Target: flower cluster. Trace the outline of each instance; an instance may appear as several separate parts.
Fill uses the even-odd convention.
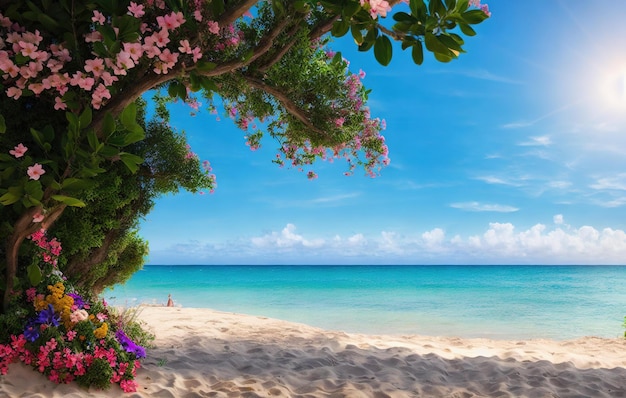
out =
[[[56,267],[56,256],[60,255],[61,245],[56,239],[48,240],[43,230],[31,235],[31,240],[38,246],[55,257],[54,265],[48,261],[43,261],[43,270],[45,277],[38,285],[25,290],[19,301],[26,306],[15,309],[14,313],[22,315],[23,329],[17,330],[10,337],[10,344],[0,344],[0,374],[6,374],[10,363],[20,361],[46,375],[48,379],[56,383],[69,383],[74,381],[83,386],[103,389],[117,383],[126,392],[136,391],[137,384],[134,380],[139,364],[138,360],[146,356],[145,348],[134,342],[124,330],[125,323],[121,317],[109,309],[103,300],[89,300],[74,290]]]

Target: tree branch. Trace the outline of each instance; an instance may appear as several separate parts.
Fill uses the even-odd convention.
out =
[[[217,67],[209,71],[201,73],[202,75],[210,77],[217,76],[240,69],[249,65],[260,57],[264,55],[272,48],[274,40],[282,33],[292,20],[289,18],[285,18],[264,36],[253,51],[252,56],[246,60],[235,60],[218,65]],[[186,69],[188,70],[192,70],[196,68],[192,66]]]
[[[250,86],[265,92],[273,96],[276,100],[280,102],[287,112],[296,118],[308,128],[321,136],[328,137],[328,133],[316,127],[309,119],[305,112],[284,93],[277,88],[267,84],[260,79],[244,75],[243,77]]]
[[[297,32],[300,28],[300,26],[296,25],[286,33],[292,38],[287,44],[282,47],[278,53],[272,55],[271,59],[266,63],[258,66],[257,70],[261,73],[263,73],[280,61],[289,50],[294,46],[298,39],[296,35]]]
[[[257,0],[244,0],[244,1],[232,8],[225,11],[220,17],[218,23],[220,27],[226,27],[234,22],[244,14],[257,3]]]

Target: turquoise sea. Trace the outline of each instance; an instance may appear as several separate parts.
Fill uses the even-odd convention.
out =
[[[213,309],[288,320],[332,330],[372,334],[413,334],[504,339],[550,338],[561,340],[589,336],[613,338],[623,336],[623,323],[626,312],[626,267],[614,266],[329,266],[281,265],[277,266],[163,265],[147,265],[126,284],[105,292],[105,298],[114,305],[128,306],[165,303],[170,293],[177,306]]]

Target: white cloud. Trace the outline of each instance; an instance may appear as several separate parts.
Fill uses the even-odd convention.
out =
[[[626,173],[621,173],[617,175],[610,177],[606,177],[597,179],[596,183],[589,186],[593,189],[600,190],[626,190]]]
[[[552,144],[552,142],[549,136],[536,136],[534,137],[530,137],[530,140],[517,144],[520,146],[548,146]]]
[[[512,206],[497,204],[487,204],[476,202],[463,202],[461,203],[454,203],[450,204],[450,207],[468,211],[481,212],[503,212],[501,213],[515,212],[519,210],[518,208]]]
[[[312,238],[296,233],[296,226],[288,223],[280,232],[270,232],[263,235],[233,242],[207,243],[193,242],[151,251],[151,263],[156,264],[172,263],[183,264],[191,263],[288,264],[373,264],[611,264],[626,264],[626,232],[610,228],[598,229],[591,226],[573,227],[565,224],[561,214],[553,216],[553,225],[549,226],[539,223],[525,230],[519,230],[511,223],[490,223],[484,232],[467,236],[455,235],[449,239],[442,228],[436,228],[423,232],[416,231],[411,234],[403,234],[393,231],[382,231],[378,234],[370,235],[358,233],[345,237],[330,231],[327,238]]]
[[[253,237],[251,241],[253,245],[261,248],[270,247],[281,248],[308,247],[321,247],[325,242],[321,239],[305,239],[302,235],[296,234],[296,225],[289,223],[284,227],[280,233],[275,232],[259,237]]]

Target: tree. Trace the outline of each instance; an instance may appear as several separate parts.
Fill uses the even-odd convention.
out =
[[[264,133],[276,139],[282,156],[274,161],[300,167],[328,157],[346,157],[351,173],[358,164],[374,175],[388,160],[379,120],[372,119],[365,104],[368,96],[357,75],[352,74],[339,53],[331,57],[326,48],[329,33],[340,38],[349,32],[361,51],[373,50],[375,58],[385,66],[391,61],[394,40],[410,51],[413,61],[422,64],[424,47],[440,61],[449,62],[463,52],[463,39],[458,33],[474,36],[473,26],[489,16],[478,0],[411,0],[406,8],[393,14],[394,26],[384,25],[383,18],[399,0],[262,1],[240,0],[146,0],[142,1],[110,0],[32,0],[26,1],[0,0],[0,66],[3,94],[0,99],[0,192],[2,267],[5,272],[3,306],[6,311],[14,290],[36,283],[41,271],[35,263],[26,267],[19,259],[29,256],[28,237],[39,231],[51,229],[59,219],[59,234],[63,234],[60,217],[67,213],[80,213],[96,192],[111,192],[120,173],[138,173],[132,184],[145,184],[141,177],[146,165],[157,164],[166,153],[143,151],[140,143],[146,139],[145,125],[137,113],[136,100],[148,90],[159,89],[195,108],[197,95],[202,95],[212,108],[220,101],[239,126],[247,132],[248,143],[254,150]],[[89,264],[75,268],[65,259],[70,279]],[[120,230],[129,231],[133,224],[123,225],[124,216],[119,214]],[[77,224],[66,224],[65,229],[78,228]],[[141,251],[135,240],[135,255]],[[89,215],[88,210],[73,221]]]

